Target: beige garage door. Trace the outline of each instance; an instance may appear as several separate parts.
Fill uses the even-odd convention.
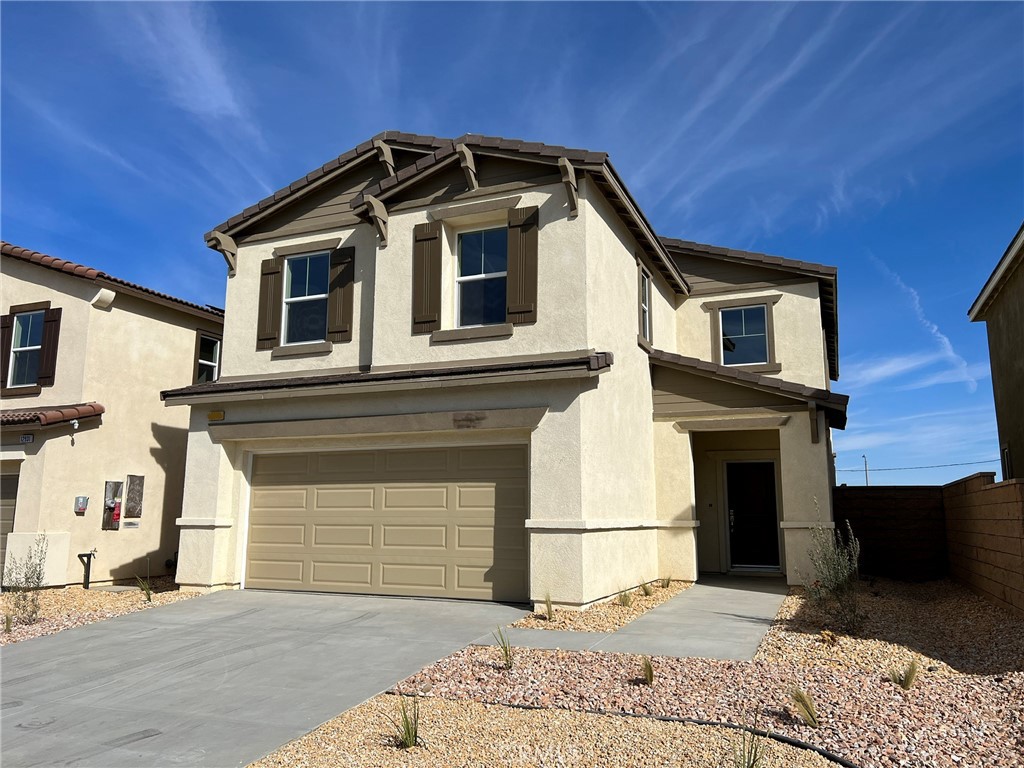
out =
[[[0,579],[6,562],[6,547],[8,534],[13,531],[19,478],[20,462],[0,462]]]
[[[527,600],[527,555],[525,521],[528,513],[527,447],[515,445],[424,449],[260,455],[254,457],[245,585],[251,588],[464,598],[505,601]]]

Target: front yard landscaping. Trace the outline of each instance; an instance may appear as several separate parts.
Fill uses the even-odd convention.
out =
[[[842,634],[795,589],[787,599],[752,662],[654,657],[654,684],[642,685],[642,657],[623,654],[516,649],[512,670],[502,669],[499,649],[473,646],[432,664],[383,695],[353,709],[255,764],[262,767],[289,765],[585,765],[731,767],[740,732],[655,720],[656,715],[749,725],[816,745],[862,768],[1024,767],[1024,624],[949,581],[912,585],[879,580],[857,585],[864,620],[856,634]],[[420,730],[425,746],[399,750],[389,717],[396,717],[399,696],[417,696],[422,704]],[[771,754],[761,766],[829,765],[814,753],[770,742]],[[821,723],[816,728],[804,724],[790,696],[795,687],[811,696]],[[890,672],[917,660],[920,672],[907,691],[890,679]]]
[[[97,588],[86,590],[78,586],[37,590],[35,594],[39,600],[39,618],[31,624],[22,624],[12,617],[10,633],[0,629],[0,646],[55,633],[99,621],[197,596],[198,592],[180,592],[172,577],[159,577],[151,580],[150,584],[152,601],[148,601],[142,589],[134,588],[124,591],[108,591]],[[5,591],[0,597],[0,607],[5,617],[14,613],[12,602],[15,594]]]
[[[651,582],[646,590],[642,587],[626,590],[613,598],[590,606],[582,610],[571,610],[555,608],[550,619],[543,604],[536,612],[512,624],[511,627],[569,631],[612,632],[635,620],[648,611],[672,598],[691,586],[692,582],[670,581],[667,586],[662,586],[662,582]]]

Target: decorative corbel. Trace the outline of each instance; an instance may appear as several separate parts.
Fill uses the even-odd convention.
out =
[[[820,440],[818,418],[818,409],[815,403],[808,403],[808,412],[810,423],[811,440],[813,444],[818,444]]]
[[[236,270],[237,252],[237,245],[231,237],[218,231],[212,231],[206,241],[206,245],[210,248],[217,251],[222,254],[227,264],[228,270],[228,276],[234,276]]]
[[[558,161],[558,165],[560,170],[563,184],[565,185],[569,204],[569,217],[572,218],[578,216],[578,190],[575,169],[567,158],[561,157]]]
[[[384,164],[387,171],[387,175],[391,176],[395,174],[395,164],[392,151],[390,146],[381,140],[375,140],[373,144],[377,152],[379,160]]]
[[[473,154],[466,145],[461,143],[456,146],[456,150],[470,190],[477,190],[479,187]]]
[[[380,240],[380,247],[387,247],[387,241],[388,213],[383,203],[372,195],[366,195],[364,198],[367,214],[373,223],[375,227]]]

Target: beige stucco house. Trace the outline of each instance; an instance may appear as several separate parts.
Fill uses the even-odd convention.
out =
[[[178,580],[184,588],[236,587],[530,601],[580,606],[661,576],[695,580],[700,572],[783,574],[792,582],[811,572],[805,556],[811,527],[831,524],[831,427],[844,427],[847,397],[829,391],[838,374],[835,268],[663,238],[655,233],[604,153],[472,135],[453,140],[386,131],[214,228],[205,238],[228,265],[223,375],[217,382],[165,391],[168,407],[192,406]]]
[[[969,310],[969,320],[986,322],[991,365],[991,374],[1000,447],[1002,479],[1024,478],[1024,358],[1020,351],[1022,332],[1024,328],[1024,225],[1023,223]]]
[[[23,557],[41,533],[46,541],[46,581],[50,586],[82,582],[85,568],[78,555],[92,552],[91,581],[100,582],[165,574],[179,547],[175,521],[180,515],[189,417],[185,409],[166,409],[161,402],[160,390],[217,378],[223,311],[200,306],[115,278],[97,270],[3,242],[0,246],[2,279],[0,339],[0,558]]]

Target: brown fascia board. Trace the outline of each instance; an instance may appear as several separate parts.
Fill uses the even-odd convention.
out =
[[[999,292],[1003,284],[1024,261],[1024,221],[1011,241],[968,312],[969,320],[973,322],[985,319],[985,314],[990,303]]]
[[[281,392],[358,384],[380,384],[404,382],[413,380],[450,379],[487,375],[511,375],[527,373],[552,373],[580,371],[600,375],[613,364],[613,353],[585,351],[556,356],[549,355],[505,361],[499,358],[492,361],[449,364],[445,366],[410,366],[395,370],[359,372],[347,372],[322,375],[223,381],[197,385],[161,392],[161,399],[166,402],[179,401],[199,396]]]
[[[196,304],[113,276],[99,270],[8,243],[0,240],[0,252],[4,256],[93,282],[100,286],[137,297],[141,299],[219,323],[223,323],[224,311],[218,308]]]
[[[49,406],[31,408],[7,409],[0,411],[0,425],[9,426],[32,427],[36,426],[47,427],[54,426],[74,420],[81,420],[100,416],[106,412],[103,405],[97,402],[90,402],[81,404]]]
[[[374,141],[392,142],[404,149],[421,149],[426,151],[449,142],[450,140],[432,136],[407,133],[391,130],[379,133],[303,176],[252,205],[213,228],[204,235],[204,240],[209,240],[214,232],[230,235],[237,234],[254,219],[279,208],[286,202],[292,202],[298,195],[308,193],[318,186],[317,182],[324,182],[345,166],[350,166],[353,161],[376,155]]]
[[[833,417],[829,423],[840,429],[844,429],[847,421],[846,414],[850,396],[842,394],[735,369],[706,361],[653,349],[648,355],[652,364],[661,365],[697,375],[720,380],[775,394],[792,397],[807,402],[813,403],[829,412]]]

